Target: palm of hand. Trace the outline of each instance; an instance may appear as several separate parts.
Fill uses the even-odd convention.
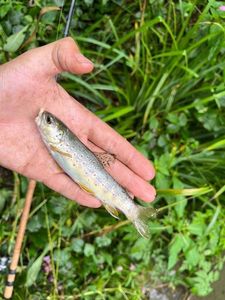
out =
[[[97,199],[81,190],[71,179],[60,171],[57,165],[50,156],[41,139],[34,120],[41,108],[54,114],[60,119],[92,150],[99,152],[107,151],[116,155],[116,161],[108,169],[109,173],[122,185],[135,195],[146,201],[154,200],[155,193],[154,188],[146,182],[154,176],[154,170],[150,162],[140,154],[123,138],[79,103],[70,97],[67,93],[55,80],[55,75],[61,71],[68,71],[78,74],[91,72],[93,66],[90,61],[81,56],[76,45],[69,37],[61,41],[28,52],[0,68],[1,83],[0,116],[0,163],[6,167],[16,171],[26,176],[42,182],[51,188],[59,192],[67,197],[87,206],[97,207],[101,204]]]

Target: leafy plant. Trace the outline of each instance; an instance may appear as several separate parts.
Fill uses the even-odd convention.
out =
[[[225,236],[224,216],[225,138],[224,41],[224,24],[225,12],[219,9],[223,2],[217,1],[160,1],[78,1],[70,35],[79,43],[83,52],[95,62],[95,69],[92,74],[80,77],[69,74],[62,74],[61,84],[68,92],[112,126],[146,156],[154,162],[157,174],[153,183],[159,192],[154,204],[159,211],[158,217],[150,222],[152,236],[149,241],[139,237],[126,220],[115,221],[103,209],[95,210],[79,207],[39,184],[35,196],[15,290],[15,299],[131,299],[146,299],[142,289],[148,283],[155,286],[164,283],[171,287],[182,285],[195,294],[205,296],[211,291],[212,282],[217,279],[224,262]],[[0,60],[4,62],[30,48],[48,43],[60,36],[66,19],[60,10],[46,8],[62,6],[62,1],[47,1],[41,0],[34,3],[30,0],[28,6],[21,1],[4,2],[0,9],[0,45],[1,49]],[[9,202],[10,192],[8,188],[1,191],[1,256],[10,254],[27,184],[25,179],[20,177],[20,183],[15,179],[14,200]],[[65,3],[63,13],[67,11],[69,3]]]

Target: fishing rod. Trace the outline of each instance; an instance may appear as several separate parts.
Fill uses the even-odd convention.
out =
[[[69,11],[66,24],[65,29],[63,35],[65,37],[67,37],[69,35],[69,31],[73,15],[74,15],[75,6],[76,0],[72,0],[71,2]]]
[[[16,242],[14,247],[13,254],[8,273],[8,275],[5,287],[4,294],[4,298],[7,299],[11,299],[13,292],[14,287],[14,283],[16,276],[16,270],[17,268],[20,255],[23,241],[27,223],[29,216],[32,201],[35,188],[36,184],[36,180],[29,180],[25,201],[21,218],[17,235]]]
[[[31,179],[29,179],[29,181],[26,195],[25,199],[25,203],[23,209],[22,215],[20,221],[16,240],[13,252],[13,254],[8,273],[7,280],[5,285],[4,296],[5,299],[11,299],[13,294],[15,278],[16,278],[16,272],[18,264],[25,233],[26,228],[29,217],[30,210],[36,185],[36,181]],[[63,37],[67,37],[69,35],[69,31],[72,19],[74,13],[76,0],[71,0],[68,16],[66,21],[66,25],[63,33]],[[59,81],[59,77],[57,76],[55,81]]]

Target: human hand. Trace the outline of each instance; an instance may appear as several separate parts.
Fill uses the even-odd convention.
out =
[[[77,74],[82,74],[92,72],[93,64],[81,54],[77,46],[71,38],[66,38],[42,47],[30,50],[0,67],[0,165],[13,170],[35,180],[39,181],[68,198],[72,199],[83,205],[93,207],[100,207],[100,201],[85,192],[66,175],[60,171],[41,139],[35,123],[35,118],[41,108],[53,114],[64,122],[82,141],[87,147],[96,152],[109,152],[117,156],[115,162],[108,167],[107,171],[123,186],[134,195],[146,201],[152,201],[155,196],[155,189],[146,181],[154,178],[154,169],[151,163],[145,158],[128,142],[105,123],[98,118],[70,96],[55,80],[56,74],[65,71]]]

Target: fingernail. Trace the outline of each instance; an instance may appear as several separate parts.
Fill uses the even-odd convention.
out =
[[[156,196],[156,191],[154,187],[150,185],[148,185],[147,187],[146,185],[145,191],[146,197],[146,201],[149,201],[150,202],[154,200]]]
[[[151,162],[151,166],[149,172],[149,180],[152,180],[155,176],[155,169],[152,163]]]
[[[76,54],[75,59],[77,62],[78,63],[92,65],[93,63],[88,59],[86,57],[79,53],[80,54]]]

